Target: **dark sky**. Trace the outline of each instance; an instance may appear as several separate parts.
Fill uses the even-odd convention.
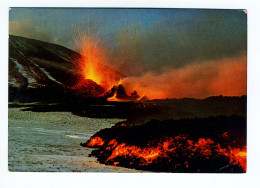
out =
[[[136,75],[140,74],[144,71],[155,71],[159,72],[166,68],[180,68],[195,62],[209,62],[219,59],[229,57],[234,57],[246,54],[247,44],[247,16],[243,10],[211,10],[177,9],[71,9],[36,8],[11,8],[9,15],[9,33],[59,44],[77,51],[78,40],[80,40],[79,33],[93,36],[99,39],[109,55],[113,59],[110,63],[119,64],[118,69],[129,75]]]

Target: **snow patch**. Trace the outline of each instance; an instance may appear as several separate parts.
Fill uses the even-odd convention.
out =
[[[22,76],[26,78],[29,84],[34,83],[36,83],[36,80],[28,75],[28,74],[24,69],[22,65],[16,60],[14,58],[10,58],[12,62],[14,62],[18,70],[22,75]]]
[[[57,83],[62,85],[62,83],[58,81],[49,74],[49,72],[47,72],[44,68],[40,67],[39,67],[42,72],[51,80]]]
[[[28,58],[28,59],[31,63],[37,67],[51,80],[57,83],[62,85],[62,83],[58,81],[50,75],[50,73],[45,70],[45,69],[41,67],[37,64],[32,61],[32,60]]]

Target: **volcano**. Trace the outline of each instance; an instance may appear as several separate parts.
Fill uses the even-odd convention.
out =
[[[120,79],[126,76],[102,64],[95,52],[92,56],[79,53],[58,45],[17,36],[9,36],[9,102],[31,103],[27,104],[10,103],[8,107],[27,107],[21,111],[46,112],[60,112],[69,111],[76,115],[91,118],[115,118],[124,119],[124,122],[119,122],[110,128],[102,129],[81,145],[87,147],[94,148],[91,155],[96,157],[99,162],[104,164],[158,172],[231,172],[241,173],[246,172],[246,112],[247,96],[237,97],[213,96],[203,99],[186,98],[178,99],[158,99],[150,100],[145,96],[140,96],[134,89],[130,94],[128,85],[122,85]],[[110,80],[115,81],[111,86]],[[30,102],[40,102],[35,104]]]
[[[74,51],[59,45],[32,39],[24,38],[24,37],[9,35],[9,78],[8,82],[9,88],[9,101],[16,101],[29,102],[43,100],[49,100],[54,101],[61,100],[69,94],[76,95],[81,95],[85,97],[96,97],[100,96],[105,92],[104,88],[92,80],[86,79],[81,75],[78,66],[78,62],[82,57],[82,55]],[[100,64],[103,70],[108,70],[114,74],[119,79],[125,77],[124,75],[111,69],[105,65]]]

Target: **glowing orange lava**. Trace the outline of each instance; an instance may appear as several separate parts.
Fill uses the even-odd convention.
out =
[[[108,98],[107,97],[107,101],[121,101],[116,97],[117,93],[116,91],[115,93],[112,97]]]
[[[98,147],[103,145],[104,144],[104,140],[103,142],[102,138],[98,137],[93,137],[95,138],[91,138],[87,145],[87,146],[92,147]]]
[[[108,66],[107,65],[109,61],[109,57],[106,55],[106,51],[103,49],[105,48],[100,45],[100,43],[98,39],[91,38],[89,37],[85,37],[82,41],[80,48],[80,52],[82,56],[80,60],[79,61],[79,68],[81,73],[85,79],[89,79],[95,82],[100,85],[106,89],[110,88],[119,81],[120,77],[117,73]]]
[[[139,166],[144,166],[148,165],[152,163],[156,163],[159,158],[163,158],[168,160],[169,162],[173,161],[181,155],[183,158],[189,159],[193,156],[197,157],[201,160],[207,160],[211,158],[211,157],[224,156],[228,158],[230,164],[235,165],[239,165],[246,173],[246,163],[247,157],[246,146],[243,149],[227,147],[229,148],[221,148],[219,144],[215,144],[210,138],[201,138],[196,141],[190,140],[185,136],[177,136],[173,138],[164,138],[158,141],[150,141],[146,147],[141,147],[124,143],[117,143],[116,139],[110,140],[108,144],[106,145],[105,150],[113,152],[109,155],[105,162],[107,164],[112,164],[116,165],[120,164],[120,158],[117,157],[134,160],[131,163],[138,158],[139,162]],[[104,141],[99,137],[95,137],[90,140],[88,145],[94,147],[103,145]],[[174,162],[174,168],[181,166],[188,168],[190,167],[189,163],[186,159],[182,164],[177,163],[176,165]]]
[[[143,149],[139,147],[133,146],[128,146],[124,143],[117,145],[115,149],[113,151],[111,155],[106,161],[106,162],[111,160],[117,157],[118,156],[123,156],[134,157],[132,156],[138,157],[144,159],[144,162],[141,164],[139,165],[145,165],[150,163],[159,156],[160,152],[161,151],[157,148],[143,148]]]
[[[230,164],[233,164],[238,165],[243,168],[244,172],[246,172],[247,166],[247,150],[245,146],[243,149],[235,148],[230,148],[230,147],[227,149],[221,149],[220,147],[219,152],[222,154],[228,157],[229,157],[230,161]]]

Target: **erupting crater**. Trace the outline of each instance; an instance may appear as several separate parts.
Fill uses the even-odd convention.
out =
[[[75,90],[77,94],[87,95],[93,97],[103,97],[110,101],[131,101],[135,100],[140,99],[140,97],[135,90],[128,95],[125,90],[124,86],[121,83],[121,79],[126,76],[116,71],[109,67],[108,63],[110,58],[106,54],[105,50],[99,44],[97,40],[87,37],[82,40],[80,48],[81,57],[77,60],[78,64],[77,65],[79,74],[77,75],[77,79],[76,83],[71,89]]]

